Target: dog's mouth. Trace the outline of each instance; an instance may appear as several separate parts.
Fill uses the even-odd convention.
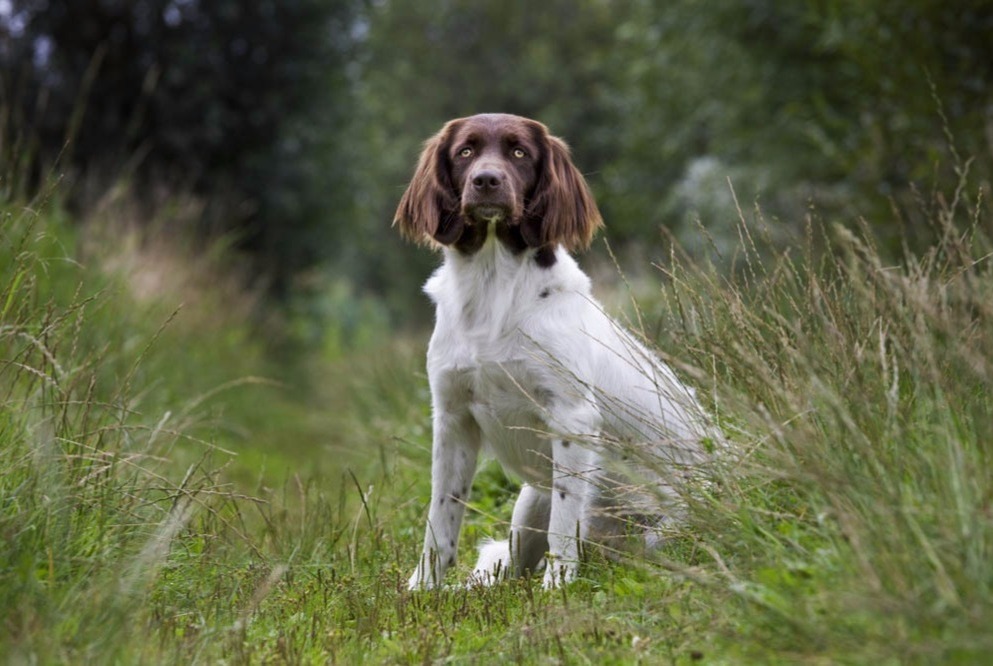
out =
[[[496,204],[479,204],[467,208],[465,212],[468,218],[473,221],[478,223],[487,224],[494,222],[500,222],[512,217],[509,208],[505,206]]]

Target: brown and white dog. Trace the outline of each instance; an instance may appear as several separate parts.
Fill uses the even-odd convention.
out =
[[[483,545],[472,579],[483,584],[537,570],[544,559],[544,587],[551,588],[575,578],[582,541],[602,542],[625,530],[620,482],[608,463],[626,441],[675,466],[694,460],[713,432],[693,393],[661,361],[607,315],[591,295],[590,282],[568,252],[585,249],[603,221],[585,181],[572,162],[567,146],[537,121],[507,114],[484,114],[450,121],[425,145],[413,177],[400,202],[394,223],[405,237],[440,248],[445,260],[424,286],[436,307],[436,323],[426,358],[433,408],[432,493],[421,559],[409,580],[410,589],[437,587],[455,561],[461,523],[480,451],[486,450],[524,483],[513,511],[510,540]]]

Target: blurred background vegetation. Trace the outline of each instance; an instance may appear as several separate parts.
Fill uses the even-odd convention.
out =
[[[670,234],[691,251],[702,245],[701,220],[719,252],[735,244],[730,180],[746,213],[756,203],[785,240],[809,216],[852,224],[861,216],[873,220],[874,233],[894,248],[928,241],[933,233],[920,194],[957,180],[970,159],[993,151],[993,5],[987,2],[809,0],[789,3],[770,0],[648,2],[636,0],[526,3],[455,0],[392,2],[388,0],[0,0],[0,190],[6,198],[26,200],[56,177],[73,217],[84,221],[114,193],[126,192],[136,225],[151,224],[180,194],[196,204],[169,218],[170,233],[200,240],[202,248],[221,237],[250,261],[243,277],[283,305],[295,340],[334,347],[361,342],[372,329],[427,322],[419,287],[435,260],[430,254],[403,247],[389,223],[423,140],[451,117],[486,111],[506,111],[539,118],[570,143],[606,215],[609,242],[642,265],[664,253]],[[990,176],[974,165],[971,177],[984,181]]]
[[[993,3],[861,0],[481,1],[451,0],[0,0],[0,663],[423,663],[460,658],[467,662],[689,663],[705,659],[731,663],[986,663],[993,648],[993,402],[993,226],[988,203],[993,151]],[[404,592],[429,497],[430,397],[423,371],[423,330],[432,314],[419,288],[438,257],[402,243],[389,224],[423,141],[452,116],[505,110],[539,118],[571,144],[607,219],[606,235],[638,298],[637,327],[672,353],[749,459],[692,499],[689,520],[659,556],[622,565],[592,562],[590,578],[561,594],[540,595],[527,583],[420,597]],[[504,531],[514,487],[491,461],[477,476],[463,547]],[[601,242],[584,260],[612,313],[626,296]]]

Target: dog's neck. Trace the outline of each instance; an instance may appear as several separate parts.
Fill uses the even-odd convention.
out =
[[[496,220],[482,221],[470,220],[466,222],[464,231],[452,247],[465,258],[472,258],[483,250],[488,244],[492,244],[494,252],[498,246],[524,260],[533,260],[540,268],[549,268],[556,263],[555,248],[552,244],[536,248],[529,247],[522,234],[520,224],[508,223],[504,218]]]

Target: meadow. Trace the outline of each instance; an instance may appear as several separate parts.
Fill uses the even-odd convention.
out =
[[[687,495],[688,514],[659,552],[617,563],[591,555],[577,583],[548,593],[538,579],[412,594],[404,585],[416,558],[429,489],[430,419],[422,356],[426,335],[382,336],[352,349],[277,355],[266,340],[286,323],[259,317],[259,304],[232,275],[224,245],[206,250],[167,235],[169,211],[160,223],[129,227],[127,206],[109,205],[75,225],[53,193],[0,206],[0,656],[7,663],[979,663],[993,650],[993,218],[983,193],[965,180],[954,191],[922,195],[919,208],[933,241],[895,261],[882,258],[869,220],[843,226],[809,218],[791,225],[797,236],[783,244],[783,224],[756,209],[727,211],[740,236],[732,254],[692,260],[677,250],[610,298],[633,328],[652,341],[704,397],[737,452]],[[473,543],[505,527],[514,483],[488,462],[477,477],[461,545],[460,574],[467,572]]]

